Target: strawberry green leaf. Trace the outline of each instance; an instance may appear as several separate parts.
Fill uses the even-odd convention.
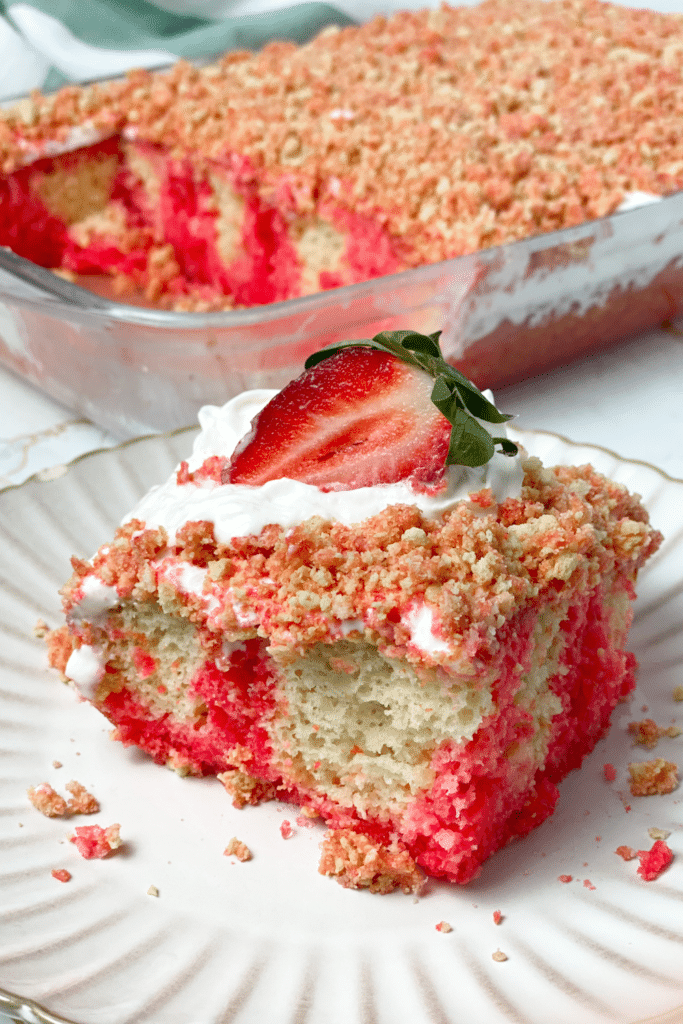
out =
[[[362,346],[374,348],[392,354],[435,379],[431,400],[452,426],[447,463],[476,467],[484,464],[492,458],[498,444],[505,455],[514,455],[518,452],[517,444],[504,437],[493,437],[478,421],[482,420],[489,423],[502,423],[512,418],[497,409],[468,378],[444,360],[439,345],[440,332],[424,335],[414,331],[402,330],[381,332],[370,339],[351,340],[332,344],[309,356],[304,366],[308,369],[345,348]]]

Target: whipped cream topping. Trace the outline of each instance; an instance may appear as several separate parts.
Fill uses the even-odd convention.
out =
[[[210,480],[179,485],[174,474],[167,482],[152,489],[125,520],[142,519],[150,528],[165,527],[171,539],[187,521],[212,521],[217,541],[227,544],[233,537],[257,534],[267,525],[276,524],[288,530],[314,515],[349,526],[362,522],[392,505],[400,504],[417,506],[426,518],[435,518],[475,492],[488,487],[497,502],[520,494],[523,477],[522,457],[497,454],[486,465],[475,469],[458,466],[447,467],[445,489],[434,495],[414,491],[407,481],[348,490],[323,492],[312,485],[288,479],[272,480],[258,487],[235,484],[220,485]],[[206,406],[198,413],[202,430],[195,442],[192,457],[188,460],[190,471],[197,470],[209,456],[230,456],[237,444],[248,431],[252,420],[277,391],[261,389],[242,393],[222,407]],[[495,424],[496,433],[503,431],[505,426]]]
[[[104,675],[105,669],[105,661],[102,649],[95,646],[84,645],[72,651],[65,667],[65,674],[76,686],[79,692],[85,699],[94,700],[97,688]]]
[[[418,604],[403,616],[404,624],[410,629],[411,635],[410,642],[427,656],[439,653],[451,653],[451,648],[446,642],[433,633],[433,613],[431,608],[425,604]]]

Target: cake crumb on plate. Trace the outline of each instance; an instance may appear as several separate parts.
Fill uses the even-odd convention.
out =
[[[656,827],[650,827],[648,830],[648,834],[651,839],[656,840],[666,840],[671,834],[670,830],[663,829]]]
[[[64,869],[53,869],[51,872],[52,877],[61,882],[66,882],[70,880],[72,876],[68,870]]]
[[[628,724],[628,732],[632,735],[634,745],[640,745],[652,750],[657,744],[660,738],[666,737],[671,738],[675,738],[681,734],[681,730],[677,726],[662,727],[657,725],[653,719],[646,718],[639,721],[633,721]]]
[[[67,791],[72,794],[67,803],[67,808],[71,813],[90,814],[99,812],[100,806],[97,800],[82,784],[75,780],[72,780],[66,784]]]
[[[148,889],[146,894],[153,897],[159,897],[159,890],[155,885],[150,885]]]
[[[623,860],[628,861],[635,859],[639,853],[633,848],[626,845],[621,845],[615,849],[615,853],[620,856]]]
[[[75,834],[69,836],[69,841],[75,844],[79,852],[84,859],[101,859],[106,857],[121,846],[120,831],[120,825],[117,823],[104,828],[98,825],[76,827]]]
[[[67,811],[67,803],[53,788],[49,783],[45,782],[27,790],[27,794],[32,805],[45,816],[50,817],[62,817],[66,815]]]
[[[643,880],[648,881],[655,880],[669,865],[673,859],[673,853],[669,846],[662,840],[657,840],[649,851],[643,850],[639,850],[637,854],[639,858],[640,862],[637,872]]]
[[[248,846],[243,842],[232,836],[224,851],[224,856],[235,856],[239,861],[244,862],[252,859],[252,853]]]
[[[492,959],[497,962],[504,962],[508,960],[508,956],[504,952],[498,949],[492,954]]]
[[[667,761],[661,758],[657,758],[646,762],[630,762],[628,767],[631,778],[630,785],[630,791],[633,796],[643,796],[669,794],[677,787],[678,781],[677,771],[678,767],[675,763]]]
[[[452,926],[448,922],[441,920],[435,927],[436,930],[441,933],[449,933],[453,931]]]

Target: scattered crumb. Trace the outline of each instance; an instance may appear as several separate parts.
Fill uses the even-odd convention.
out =
[[[666,840],[672,833],[668,830],[655,827],[650,827],[648,830],[648,834],[651,839],[656,840]]]
[[[280,831],[283,839],[287,839],[291,838],[294,834],[294,830],[289,820],[286,819],[282,821],[280,827]]]
[[[673,859],[673,853],[669,846],[662,840],[657,840],[649,851],[639,850],[638,855],[640,862],[637,872],[643,880],[648,881],[654,880],[666,869]]]
[[[650,761],[629,763],[628,768],[631,776],[630,791],[633,796],[644,796],[670,793],[676,788],[678,781],[676,764],[658,758]]]
[[[568,874],[563,874],[557,877],[559,882],[565,883],[569,883],[573,880],[573,876]]]
[[[41,813],[48,817],[63,817],[67,812],[67,805],[65,800],[46,782],[40,784],[35,787],[31,787],[27,790],[27,794],[32,805]]]
[[[121,846],[119,831],[121,826],[117,823],[105,828],[96,825],[76,827],[75,834],[68,837],[70,842],[74,843],[82,857],[86,859],[102,859]]]
[[[622,860],[629,861],[633,859],[637,856],[637,851],[631,847],[624,845],[622,845],[616,848],[615,853],[624,859]]]
[[[243,842],[232,836],[224,851],[224,856],[235,856],[239,861],[244,862],[252,859],[252,853],[248,846]]]
[[[609,763],[603,764],[603,770],[606,781],[611,782],[616,781],[616,770],[613,764]]]
[[[449,923],[445,921],[441,921],[434,927],[438,932],[445,933],[449,933],[453,931],[452,927]]]
[[[61,882],[67,882],[72,878],[71,874],[68,870],[64,869],[53,869],[51,872],[52,877]]]
[[[241,809],[246,805],[254,805],[275,799],[275,788],[272,784],[261,781],[252,776],[247,772],[240,769],[231,769],[225,772],[219,773],[217,777],[233,800],[233,806],[237,809]]]
[[[319,873],[333,878],[346,888],[367,888],[370,892],[385,894],[399,887],[405,894],[418,894],[422,888],[425,880],[424,875],[401,844],[395,843],[388,847],[382,845],[361,834],[349,829],[330,829],[325,835],[321,844],[321,858],[319,864]]]
[[[49,631],[49,627],[45,621],[41,618],[38,618],[33,629],[33,635],[37,638],[41,639],[45,637]]]
[[[59,760],[54,760],[52,763],[52,767],[55,769],[59,769],[59,768],[63,767],[62,762],[58,761]]]
[[[595,891],[597,889],[596,888],[589,879],[584,879],[583,884],[584,888],[585,888],[591,891]]]
[[[497,962],[503,962],[508,960],[507,955],[498,948],[492,955],[492,959]]]
[[[673,699],[678,702],[683,702],[683,686],[676,686],[673,691]]]
[[[147,895],[154,897],[159,897],[159,890],[155,885],[150,885],[147,891]]]
[[[99,812],[100,808],[99,803],[95,797],[87,791],[83,785],[73,780],[66,784],[66,788],[72,795],[67,804],[68,810],[72,813],[90,814]]]
[[[628,726],[628,731],[633,737],[634,745],[640,745],[652,750],[657,744],[660,738],[664,737],[675,738],[681,734],[681,729],[675,726],[664,727],[658,726],[651,717],[642,720],[630,722]]]
[[[602,840],[602,836],[596,836],[595,838],[596,842],[601,842]]]
[[[493,911],[493,920],[496,925],[500,925],[503,919],[503,916],[500,910]]]

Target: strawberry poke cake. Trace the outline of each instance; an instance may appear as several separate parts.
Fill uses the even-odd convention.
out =
[[[545,468],[507,438],[502,416],[489,399],[441,358],[437,337],[402,331],[330,347],[310,357],[305,372],[280,392],[247,392],[220,408],[205,407],[192,457],[144,497],[116,533],[90,560],[73,559],[74,574],[62,592],[67,623],[49,636],[51,662],[115,725],[114,736],[185,775],[217,774],[238,807],[274,798],[294,803],[329,825],[319,869],[348,886],[416,891],[425,873],[464,884],[493,852],[539,825],[554,811],[560,780],[580,763],[608,727],[612,711],[634,686],[634,657],[625,651],[636,573],[661,542],[638,499],[586,466]]]
[[[52,96],[35,96],[0,115],[0,243],[36,262],[87,283],[99,275],[118,295],[186,310],[208,310],[271,303],[436,262],[605,216],[634,194],[661,196],[683,188],[679,117],[683,96],[679,70],[683,31],[680,17],[590,0],[487,0],[472,7],[399,12],[356,27],[329,27],[309,44],[271,43],[258,53],[232,52],[213,65],[198,69],[182,62],[167,73],[131,72],[124,81],[64,89]]]

